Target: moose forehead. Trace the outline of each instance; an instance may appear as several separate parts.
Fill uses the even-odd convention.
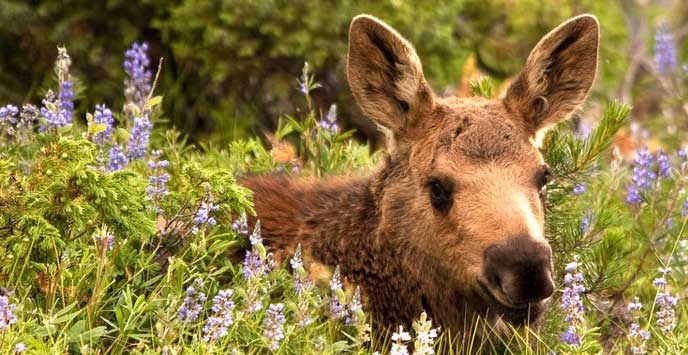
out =
[[[531,142],[525,132],[521,129],[509,118],[509,114],[499,101],[476,99],[459,99],[449,98],[441,101],[435,108],[434,113],[441,123],[437,144],[438,151],[444,151],[452,155],[458,155],[470,160],[475,163],[484,163],[492,161],[502,161],[532,159],[538,159],[538,150]]]

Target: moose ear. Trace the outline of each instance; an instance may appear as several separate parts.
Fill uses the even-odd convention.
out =
[[[423,113],[432,108],[434,101],[434,96],[424,77],[420,61],[411,44],[389,26],[374,17],[366,15],[359,15],[353,19],[349,31],[349,46],[347,72],[348,79],[353,95],[364,113],[377,123],[397,134],[417,124]]]
[[[504,99],[505,106],[516,115],[516,119],[537,141],[548,128],[565,119],[583,103],[595,78],[597,68],[599,36],[599,24],[595,17],[590,15],[582,15],[571,19],[559,26],[543,37],[530,54],[522,71],[509,88]]]

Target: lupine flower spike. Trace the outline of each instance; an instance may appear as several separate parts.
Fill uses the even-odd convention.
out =
[[[639,315],[643,305],[639,302],[637,297],[635,297],[634,301],[628,304],[628,309],[632,315],[632,320],[628,334],[630,345],[631,343],[630,350],[632,354],[646,354],[647,350],[646,341],[650,339],[651,336],[649,331],[640,329],[639,320]]]
[[[344,303],[345,299],[345,295],[343,289],[341,281],[341,275],[339,266],[337,266],[330,281],[329,286],[331,291],[330,308],[330,313],[333,318],[338,319],[342,318],[345,314]]]
[[[428,319],[427,314],[422,312],[419,320],[413,322],[413,328],[415,332],[414,351],[414,355],[428,355],[435,354],[433,347],[434,342],[438,335],[439,328],[432,328],[432,321]]]
[[[69,73],[69,68],[71,65],[71,60],[65,48],[58,48],[58,56],[55,65],[55,70],[58,80],[58,90],[56,95],[52,90],[48,90],[45,97],[42,102],[44,106],[39,110],[44,121],[39,128],[39,132],[44,132],[51,128],[57,128],[65,126],[72,123],[74,106],[73,101],[75,95],[73,89],[73,85]]]
[[[3,295],[0,295],[0,333],[2,333],[9,328],[13,324],[17,323],[18,319],[15,313],[16,308],[16,304],[11,303],[7,294]]]
[[[274,351],[278,349],[280,341],[284,338],[283,324],[285,323],[286,319],[282,312],[283,312],[284,306],[281,302],[276,304],[270,304],[268,308],[266,317],[264,323],[264,337],[268,340],[270,349]]]
[[[247,250],[243,266],[243,273],[244,279],[248,281],[246,296],[247,310],[249,314],[262,309],[263,305],[259,293],[263,287],[261,284],[261,278],[268,273],[270,269],[274,268],[274,262],[272,258],[272,254],[268,254],[262,242],[260,221],[257,221],[252,234],[248,237],[251,245],[251,250]]]
[[[112,172],[124,169],[124,167],[128,164],[129,160],[125,153],[123,148],[119,144],[115,143],[112,147],[109,152],[108,166],[108,170]]]
[[[290,265],[294,276],[294,285],[298,299],[296,315],[298,320],[298,324],[300,327],[304,327],[312,322],[312,318],[309,314],[311,281],[308,278],[303,261],[301,244],[298,244],[294,255],[290,261]]]
[[[149,47],[147,43],[134,43],[125,53],[125,59],[123,67],[128,77],[125,81],[125,96],[128,102],[132,102],[143,111],[143,106],[148,95],[151,89],[151,83],[152,73],[149,68],[150,62],[147,52]]]
[[[242,212],[239,218],[240,219],[235,220],[232,225],[232,230],[236,231],[238,234],[244,236],[248,236],[249,230],[248,224],[247,217],[245,212]]]
[[[637,153],[637,155],[634,161],[633,170],[632,183],[628,187],[626,201],[628,204],[635,205],[639,204],[643,201],[641,192],[648,189],[652,186],[652,182],[657,179],[657,174],[652,169],[654,162],[653,155],[648,152],[647,146],[643,146]]]
[[[657,292],[655,302],[658,307],[658,311],[655,315],[656,318],[655,323],[663,333],[668,333],[672,332],[676,325],[676,318],[675,307],[678,302],[678,298],[671,295],[667,289],[667,276],[672,270],[670,266],[666,268],[659,268],[659,272],[663,275],[661,277],[657,278],[653,281],[654,286],[657,287]]]
[[[562,298],[562,308],[566,315],[565,319],[568,324],[568,328],[561,334],[560,339],[563,343],[576,346],[580,345],[580,338],[578,331],[583,320],[584,305],[582,301],[581,294],[585,291],[585,287],[582,285],[583,277],[582,273],[578,270],[580,265],[578,261],[580,257],[576,255],[573,262],[566,265],[566,274],[564,280],[566,286]]]
[[[156,214],[161,214],[162,212],[160,205],[162,198],[168,194],[168,191],[166,185],[170,178],[170,174],[164,171],[169,165],[169,161],[165,160],[158,160],[162,153],[159,149],[152,152],[153,159],[148,162],[148,166],[151,170],[151,174],[149,177],[149,185],[146,191],[148,197],[153,203],[152,207]]]
[[[179,308],[178,317],[180,320],[187,321],[191,323],[196,321],[202,309],[202,304],[206,302],[207,298],[204,292],[200,292],[204,285],[203,281],[199,279],[194,280],[194,284],[189,286],[186,291],[186,296],[181,307]]]
[[[96,124],[103,125],[102,130],[94,134],[92,138],[93,142],[101,146],[103,146],[109,142],[111,138],[114,127],[114,120],[112,111],[104,105],[97,105],[96,110],[93,116],[93,122]]]
[[[328,131],[333,134],[337,132],[339,128],[337,121],[337,108],[336,104],[332,104],[329,109],[324,119],[319,122],[320,127]]]
[[[114,236],[105,225],[102,228],[95,233],[93,237],[96,243],[96,245],[99,251],[100,255],[104,255],[108,251],[113,251],[115,239]]]
[[[397,331],[393,333],[392,338],[393,343],[390,351],[390,355],[409,355],[407,344],[411,339],[410,333],[404,331],[404,327],[400,325]]]
[[[211,193],[208,186],[205,200],[201,202],[201,204],[196,212],[193,220],[194,224],[192,228],[192,233],[197,234],[207,226],[216,226],[216,221],[214,217],[210,216],[210,213],[219,210],[219,206],[214,204],[214,198]]]
[[[669,30],[667,24],[661,24],[657,29],[655,35],[655,60],[658,72],[662,75],[666,75],[673,71],[677,68],[677,59],[676,46],[673,35]]]
[[[232,299],[233,292],[230,288],[225,290],[220,290],[217,295],[213,299],[213,304],[212,309],[213,315],[209,317],[205,325],[202,330],[204,334],[203,341],[205,342],[214,341],[227,335],[229,329],[233,323],[233,319],[232,312],[234,308],[234,303]]]

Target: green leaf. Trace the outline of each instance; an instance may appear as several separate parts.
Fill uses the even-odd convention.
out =
[[[161,104],[163,97],[161,96],[157,96],[153,97],[146,103],[145,108],[147,109],[151,109],[160,104]]]
[[[88,134],[90,135],[94,135],[98,133],[103,132],[107,129],[107,125],[106,124],[98,123],[90,123],[88,126]]]
[[[296,119],[288,115],[284,117],[287,121],[287,125],[291,125],[292,129],[299,133],[301,133],[305,131],[305,127],[299,123]]]
[[[115,129],[115,134],[119,139],[121,141],[128,141],[130,137],[130,133],[126,129],[119,127]]]

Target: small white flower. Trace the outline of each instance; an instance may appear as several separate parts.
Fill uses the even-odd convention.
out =
[[[393,333],[392,338],[392,340],[396,342],[399,341],[405,342],[411,340],[411,337],[409,333],[404,331],[403,326],[400,325],[398,329],[399,329],[398,332]]]

